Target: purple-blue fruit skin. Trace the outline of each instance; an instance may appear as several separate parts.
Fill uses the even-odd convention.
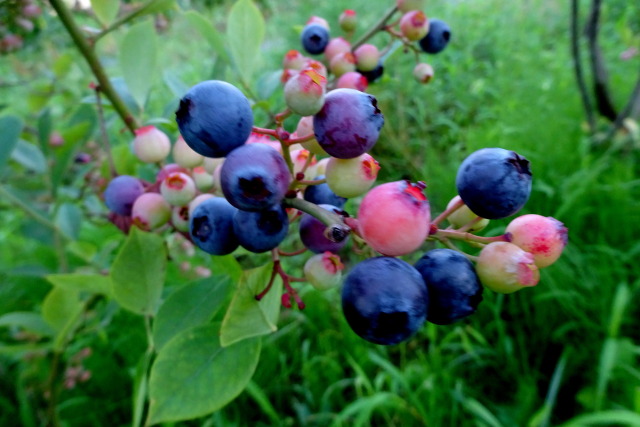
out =
[[[316,139],[322,148],[331,156],[342,159],[354,158],[370,150],[377,142],[381,128],[384,124],[384,116],[378,108],[376,98],[369,94],[353,89],[341,88],[330,91],[325,97],[325,102],[322,109],[313,118],[314,131]]]
[[[340,242],[334,242],[325,237],[324,232],[327,226],[319,220],[311,215],[304,212],[300,220],[299,229],[299,234],[303,245],[313,252],[316,253],[322,253],[326,251],[336,253],[345,246],[348,239],[345,239]],[[331,205],[321,204],[319,206],[327,210],[337,213],[341,212],[341,209]]]
[[[389,257],[378,257],[367,259],[357,264],[345,278],[342,290],[342,309],[347,321],[354,332],[364,339],[377,344],[386,345],[397,344],[410,338],[424,323],[427,318],[429,294],[422,278],[418,271],[409,264],[397,258]]]
[[[279,203],[284,197],[291,181],[291,176],[285,161],[278,151],[269,145],[261,143],[251,143],[238,148],[228,155],[221,168],[221,186],[223,193],[229,202],[239,209],[253,211],[263,210]]]
[[[234,231],[241,246],[250,251],[250,252],[259,253],[265,252],[275,248],[283,241],[287,234],[289,225],[289,221],[286,211],[280,204],[269,209],[257,212],[238,210],[235,214],[233,220]]]
[[[190,218],[190,235],[194,243],[202,250],[213,255],[224,255],[229,254],[235,250],[239,244],[237,237],[234,232],[233,225],[233,217],[237,210],[223,198],[219,197],[213,197],[202,202],[195,208]]]
[[[127,175],[121,175],[111,180],[104,193],[105,203],[109,210],[115,213],[126,216],[130,216],[132,211],[132,206],[135,201],[145,190],[140,180],[135,177]]]
[[[419,41],[419,44],[423,51],[430,54],[437,54],[446,48],[451,38],[451,30],[448,24],[439,19],[433,18],[429,20],[429,30],[426,36]]]
[[[440,325],[450,324],[474,313],[482,299],[483,288],[475,271],[473,264],[462,254],[450,249],[434,249],[423,255],[414,266],[422,276],[428,289],[429,299],[427,321]]]
[[[529,161],[515,152],[499,148],[485,148],[476,151],[470,155],[461,163],[456,176],[456,186],[459,194],[464,203],[478,216],[489,219],[501,219],[514,214],[522,208],[530,196],[532,176]]]
[[[303,199],[316,204],[326,204],[335,206],[339,208],[342,208],[346,202],[346,198],[338,196],[330,189],[329,185],[326,182],[318,185],[310,185],[305,189]],[[325,175],[321,175],[314,178],[316,180],[325,179]]]
[[[329,41],[329,33],[327,29],[321,25],[317,24],[310,24],[305,26],[301,34],[301,42],[305,50],[310,54],[315,55],[323,53]]]
[[[234,149],[245,143],[251,133],[253,124],[253,115],[249,101],[241,91],[229,83],[217,80],[210,80],[195,84],[180,101],[180,105],[176,113],[176,120],[185,142],[196,152],[207,157],[224,157]]]

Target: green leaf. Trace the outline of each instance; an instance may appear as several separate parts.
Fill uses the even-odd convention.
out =
[[[144,106],[147,96],[152,85],[155,72],[157,53],[157,37],[152,20],[146,20],[131,27],[123,39],[120,48],[120,63],[124,79],[128,89],[140,107]]]
[[[0,119],[0,143],[0,173],[2,172],[18,143],[20,135],[22,131],[23,124],[20,118],[13,116],[6,116],[1,118]]]
[[[77,292],[85,292],[93,294],[111,295],[111,283],[109,277],[96,274],[71,273],[67,274],[51,274],[44,277],[53,285],[59,288]]]
[[[40,174],[45,172],[47,168],[46,158],[38,146],[27,142],[23,140],[19,140],[12,153],[11,158],[29,170]]]
[[[96,16],[100,22],[104,27],[108,27],[113,21],[117,16],[120,4],[120,0],[91,0],[91,5],[94,12]]]
[[[48,323],[46,323],[41,314],[33,312],[13,312],[0,316],[0,327],[18,327],[37,334],[45,336],[51,336],[54,332]]]
[[[161,300],[167,265],[167,250],[162,237],[152,233],[142,231],[136,227],[132,227],[129,236],[113,262],[111,275],[113,294],[117,302],[123,307],[135,313],[146,315],[154,315]]]
[[[58,209],[55,218],[55,223],[65,235],[72,240],[78,240],[80,230],[82,215],[79,207],[71,203],[63,203]]]
[[[148,390],[148,377],[147,375],[153,354],[153,351],[148,351],[141,358],[137,365],[134,377],[133,392],[133,419],[132,426],[135,427],[142,425],[143,417],[143,413],[145,406],[146,398]]]
[[[223,38],[207,18],[192,9],[184,14],[185,19],[189,22],[190,26],[196,29],[207,41],[211,47],[224,62],[231,63],[229,55],[225,47]]]
[[[54,287],[47,295],[44,300],[42,308],[42,314],[45,321],[55,330],[59,332],[64,331],[82,310],[82,305],[77,291],[73,290]]]
[[[135,156],[132,152],[129,146],[124,144],[120,144],[112,148],[112,156],[113,156],[116,168],[116,172],[120,175],[134,175],[137,166],[139,162]],[[105,170],[107,165],[105,161]]]
[[[622,409],[613,409],[604,411],[591,413],[577,416],[576,417],[561,425],[561,427],[579,427],[600,425],[607,426],[617,425],[632,426],[640,426],[640,414],[630,411]]]
[[[209,278],[185,285],[171,294],[162,305],[159,310],[153,326],[153,334],[154,344],[157,349],[161,349],[172,337],[187,329],[204,324],[212,319],[221,307],[233,285],[232,281],[229,276],[216,275]]]
[[[255,296],[265,289],[269,281],[273,267],[272,262],[264,266],[249,270],[244,273],[223,320],[221,330],[220,343],[225,347],[245,339],[271,333],[277,330],[277,321],[281,304],[282,282],[280,278],[276,278],[271,289],[260,301],[256,300]]]
[[[265,32],[265,24],[264,19],[260,11],[251,0],[239,0],[232,7],[229,15],[226,38],[230,48],[231,55],[240,74],[246,82],[251,81],[252,75],[259,65],[257,60],[260,56],[260,48],[264,38]]]
[[[52,125],[51,112],[49,108],[45,108],[40,114],[38,118],[37,126],[38,130],[38,139],[41,149],[43,153],[48,154],[49,148],[49,140],[51,133]]]
[[[147,425],[163,422],[183,420],[205,415],[221,408],[235,398],[246,386],[253,375],[259,359],[261,343],[259,338],[245,340],[232,346],[222,347],[219,341],[219,324],[196,327],[183,332],[170,341],[159,353],[152,367],[149,380],[149,415]]]
[[[229,275],[232,281],[235,283],[239,282],[244,272],[242,267],[233,255],[225,255],[223,256],[211,256],[210,261],[211,259],[210,266],[211,270],[214,275],[219,274]]]

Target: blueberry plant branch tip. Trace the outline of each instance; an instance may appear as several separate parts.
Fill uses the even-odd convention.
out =
[[[478,216],[472,220],[468,223],[457,229],[457,231],[461,232],[465,232],[472,228],[474,225],[483,220],[484,219]]]
[[[89,65],[100,86],[101,90],[110,101],[118,114],[124,122],[129,131],[135,136],[135,131],[138,127],[136,121],[131,113],[113,87],[104,69],[97,56],[82,33],[74,19],[70,11],[63,0],[50,0],[50,2],[76,46]]]
[[[315,135],[313,133],[304,137],[296,138],[289,138],[286,142],[286,144],[290,146],[299,143],[310,141],[314,139]]]
[[[460,208],[464,205],[464,203],[461,199],[450,206],[450,207],[446,209],[440,214],[431,222],[432,226],[436,226],[454,212]]]
[[[309,214],[318,219],[330,229],[330,235],[336,237],[342,235],[345,239],[351,230],[350,226],[346,225],[343,217],[306,200],[295,197],[296,198],[285,198],[283,203],[287,206],[292,207]]]
[[[289,116],[293,114],[291,110],[289,109],[287,109],[282,112],[277,114],[276,113],[275,120],[278,126],[282,126],[281,125]]]
[[[440,229],[430,238],[434,238],[438,239],[443,237],[445,238],[457,240],[462,240],[470,242],[483,243],[500,242],[511,242],[511,233],[506,233],[498,236],[488,237],[478,236],[471,233],[466,232],[462,232],[455,230],[448,230]]]
[[[252,132],[260,134],[272,136],[276,138],[277,138],[278,134],[276,130],[254,126],[252,128]]]
[[[386,26],[387,22],[395,13],[398,10],[396,6],[394,6],[387,11],[376,24],[375,24],[364,34],[357,40],[352,44],[352,52],[356,49],[361,45],[365,43],[374,35],[381,30]]]
[[[281,256],[296,256],[301,254],[307,251],[307,249],[308,248],[304,247],[300,249],[295,251],[290,252],[286,252],[279,249],[278,250],[278,254]]]

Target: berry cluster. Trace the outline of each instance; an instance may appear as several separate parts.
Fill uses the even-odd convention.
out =
[[[25,39],[34,35],[39,26],[38,19],[42,13],[41,9],[34,1],[28,0],[6,0],[0,3],[0,16],[2,16],[2,21],[0,21],[0,55],[10,53],[20,49],[23,47]]]
[[[275,264],[271,281],[256,298],[260,299],[271,287],[274,277],[279,274],[285,286],[282,303],[289,308],[293,298],[299,308],[305,307],[291,282],[301,280],[285,273],[278,257],[313,252],[304,265],[304,279],[322,291],[342,284],[342,307],[346,320],[357,335],[376,344],[395,344],[410,338],[426,321],[446,325],[475,313],[484,288],[507,294],[538,283],[539,269],[551,265],[560,255],[567,241],[567,230],[558,220],[533,214],[516,217],[499,237],[476,236],[491,220],[514,216],[524,205],[530,196],[532,175],[528,160],[515,152],[499,148],[485,148],[472,153],[461,164],[456,177],[457,194],[442,213],[433,219],[423,182],[397,181],[374,186],[380,165],[369,153],[377,142],[385,120],[374,96],[363,91],[373,75],[381,75],[380,53],[375,46],[364,43],[350,44],[345,37],[330,38],[326,20],[313,16],[302,30],[301,43],[310,55],[325,55],[325,62],[305,57],[297,51],[289,51],[284,58],[283,91],[287,109],[276,116],[274,129],[255,126],[250,102],[237,87],[216,79],[195,84],[181,99],[175,116],[181,134],[172,147],[168,137],[153,125],[139,129],[132,150],[142,162],[161,164],[155,183],[145,183],[133,176],[119,176],[111,181],[103,194],[114,221],[125,229],[132,224],[150,231],[168,227],[183,233],[200,249],[215,256],[233,253],[239,246],[253,253],[271,252]],[[403,13],[396,24],[379,27],[407,45],[416,42],[425,52],[439,53],[450,39],[450,30],[444,22],[427,18],[414,1],[398,0],[395,10]],[[418,252],[426,240],[440,241],[447,248],[428,251],[413,266],[398,257]],[[287,255],[278,248],[296,224],[303,250]],[[347,248],[366,256],[342,279],[343,263],[338,254]],[[340,27],[349,36],[356,28],[356,12],[346,11],[340,16]],[[457,239],[482,248],[477,256],[464,253],[454,243]],[[346,200],[362,196],[354,218],[344,210]],[[287,131],[283,122],[292,115],[300,116],[295,131]],[[425,64],[421,64],[420,80],[425,82]],[[171,152],[174,162],[161,166]],[[438,228],[447,219],[448,228]]]

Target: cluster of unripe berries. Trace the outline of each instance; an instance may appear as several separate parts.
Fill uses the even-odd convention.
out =
[[[360,337],[378,344],[394,344],[410,338],[426,321],[444,325],[473,314],[482,298],[483,286],[497,292],[509,293],[538,282],[539,270],[558,259],[568,239],[566,229],[556,219],[529,214],[513,219],[502,236],[484,237],[474,235],[490,221],[514,215],[525,205],[531,190],[531,173],[528,160],[512,151],[496,148],[479,149],[464,160],[457,173],[457,195],[442,214],[433,219],[423,182],[397,181],[373,186],[380,166],[369,153],[377,141],[385,119],[373,96],[356,87],[326,87],[327,76],[318,65],[291,72],[283,88],[287,110],[276,117],[276,129],[255,128],[250,102],[237,87],[219,80],[204,81],[192,87],[181,100],[175,115],[181,135],[172,147],[167,136],[152,126],[140,129],[133,143],[133,152],[144,162],[161,164],[172,151],[174,163],[160,167],[156,182],[144,184],[133,176],[119,176],[110,182],[104,194],[106,204],[113,214],[130,218],[133,224],[150,231],[168,227],[184,232],[201,250],[214,255],[230,254],[240,246],[254,253],[273,251],[275,273],[280,274],[286,286],[282,304],[290,307],[292,298],[301,303],[278,262],[279,247],[296,221],[300,243],[313,254],[304,264],[305,279],[320,290],[342,285],[342,309],[349,324]],[[322,19],[314,18],[304,29],[301,42],[310,53],[354,54],[349,50],[334,50]],[[433,29],[433,24],[416,24],[424,20],[411,8],[398,21],[404,38],[422,42]],[[343,280],[343,264],[338,254],[351,239],[353,249],[373,256],[355,265]],[[426,252],[414,266],[397,257],[417,252],[426,240],[438,240],[449,247]],[[477,257],[466,254],[456,248],[452,240],[463,240],[483,247]],[[362,196],[355,218],[343,210],[347,199]],[[353,31],[354,13],[345,12],[339,20],[344,31]],[[301,116],[294,132],[285,131],[284,120],[294,113]],[[341,77],[349,73],[337,65],[327,56],[331,73]],[[284,65],[314,61],[289,53]],[[439,222],[448,219],[450,228],[438,229]],[[369,68],[380,60],[366,56]],[[413,2],[397,1],[399,10]]]
[[[23,47],[25,38],[29,37],[36,29],[38,25],[37,20],[41,13],[41,9],[34,1],[28,0],[6,0],[0,3],[0,16],[3,18],[0,21],[0,54],[5,54],[16,51]]]

